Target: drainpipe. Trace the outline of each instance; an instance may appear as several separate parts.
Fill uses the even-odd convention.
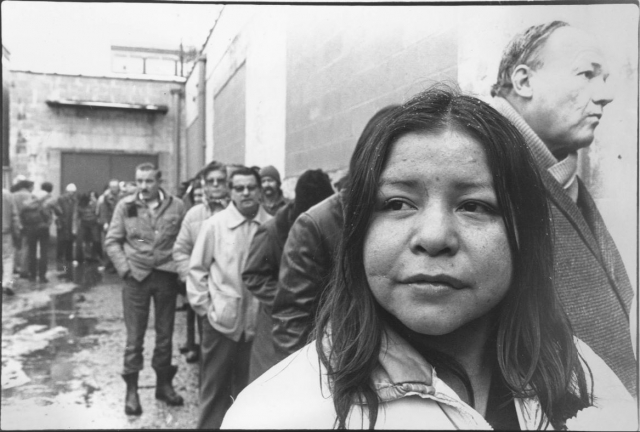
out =
[[[181,176],[181,151],[180,147],[181,127],[181,99],[183,95],[183,90],[180,88],[171,89],[170,93],[175,96],[174,100],[175,110],[175,147],[176,169],[176,194],[180,188]]]
[[[201,160],[206,162],[205,157],[206,159],[206,56],[202,55],[198,58],[199,66],[198,103],[198,115],[200,120],[201,138],[202,139],[201,146]]]

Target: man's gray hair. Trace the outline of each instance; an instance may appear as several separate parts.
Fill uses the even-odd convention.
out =
[[[539,51],[551,34],[559,28],[569,26],[569,24],[563,21],[553,21],[548,23],[532,26],[523,32],[516,35],[507,46],[503,53],[498,72],[497,81],[491,88],[491,96],[506,96],[513,86],[511,78],[514,69],[519,65],[524,64],[535,70],[540,67],[542,63],[538,56]]]

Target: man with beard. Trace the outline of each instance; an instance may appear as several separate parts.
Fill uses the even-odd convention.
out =
[[[290,201],[284,197],[280,187],[281,187],[281,181],[279,171],[273,166],[269,165],[264,167],[260,170],[260,174],[262,190],[262,204],[267,213],[273,216],[278,210],[286,205]]]
[[[255,327],[259,304],[246,287],[241,277],[252,239],[257,229],[272,217],[260,206],[260,175],[250,168],[239,168],[230,175],[229,181],[232,203],[225,209],[203,222],[191,255],[187,285],[187,292],[190,304],[199,315],[204,317],[201,347],[200,414],[197,427],[203,429],[218,429],[232,401],[248,383],[251,348],[256,331]]]

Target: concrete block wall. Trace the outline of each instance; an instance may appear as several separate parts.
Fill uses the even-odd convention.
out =
[[[444,8],[407,8],[387,7],[365,8],[333,7],[308,7],[290,17],[287,39],[287,119],[286,170],[287,176],[296,176],[313,167],[335,172],[346,168],[356,142],[366,123],[375,112],[391,103],[401,103],[434,82],[444,80],[455,81],[457,74],[457,52],[455,28],[441,25],[445,17],[452,13]]]
[[[12,71],[12,86],[10,138],[13,175],[23,174],[38,184],[46,180],[53,182],[55,194],[60,193],[60,152],[65,151],[79,151],[124,152],[158,154],[160,167],[164,172],[165,186],[170,190],[175,190],[177,166],[169,155],[175,153],[175,120],[172,115],[175,110],[171,89],[182,88],[182,83],[46,74]],[[170,107],[167,114],[153,114],[145,112],[102,110],[68,107],[51,107],[46,104],[46,99],[68,99],[123,103],[161,104]]]

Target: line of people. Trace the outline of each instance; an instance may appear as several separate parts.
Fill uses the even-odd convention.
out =
[[[67,185],[63,194],[56,198],[52,197],[53,185],[49,182],[43,182],[38,190],[34,192],[34,182],[18,175],[9,190],[3,188],[3,293],[11,295],[14,291],[14,279],[19,277],[35,282],[48,283],[51,226],[55,223],[56,233],[56,262],[59,279],[73,279],[72,267],[83,262],[95,262],[106,266],[107,273],[115,270],[103,250],[103,240],[111,220],[115,205],[119,199],[136,191],[131,182],[121,184],[116,180],[111,180],[103,193],[98,198],[93,191],[78,194],[77,187],[72,183]]]

